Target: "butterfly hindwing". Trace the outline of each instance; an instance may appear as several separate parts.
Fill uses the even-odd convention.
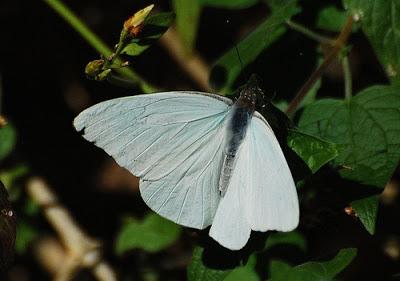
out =
[[[223,246],[232,250],[241,249],[249,239],[251,230],[260,231],[274,230],[285,231],[293,230],[297,226],[299,218],[299,210],[296,189],[288,166],[279,144],[271,128],[263,117],[255,111],[245,137],[237,152],[235,166],[225,195],[221,200],[210,231],[210,235]]]
[[[290,231],[297,227],[299,219],[299,208],[296,188],[289,168],[280,146],[271,128],[267,122],[259,113],[255,112],[251,124],[248,129],[249,139],[249,144],[251,148],[248,160],[257,165],[249,165],[248,172],[249,184],[244,187],[246,196],[245,213],[252,230],[261,231],[273,230],[284,231]]]
[[[77,130],[84,130],[84,138],[93,142],[114,158],[118,164],[140,178],[140,189],[142,197],[149,207],[161,215],[173,221],[186,226],[202,229],[211,224],[219,201],[218,183],[221,164],[223,160],[223,141],[225,132],[224,123],[232,102],[228,99],[215,95],[202,93],[184,92],[168,92],[115,99],[97,104],[84,111],[73,121]]]

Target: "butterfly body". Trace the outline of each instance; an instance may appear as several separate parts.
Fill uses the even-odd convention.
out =
[[[225,142],[225,148],[224,153],[225,153],[223,165],[221,171],[221,175],[219,185],[219,190],[221,191],[221,195],[224,196],[226,192],[232,172],[234,169],[236,156],[241,144],[245,138],[249,123],[250,123],[254,113],[257,96],[256,91],[252,91],[252,88],[246,85],[241,91],[239,99],[235,103],[230,110],[230,112],[227,117],[227,121],[226,134],[227,138]]]
[[[289,231],[297,227],[299,216],[297,193],[290,171],[278,142],[269,124],[255,109],[256,101],[262,92],[251,79],[242,89],[239,99],[234,103],[229,99],[209,93],[189,92],[168,92],[120,98],[103,102],[86,109],[75,118],[74,125],[78,131],[84,130],[83,137],[103,149],[116,160],[119,165],[125,168],[140,179],[139,187],[142,198],[149,207],[162,216],[179,224],[193,228],[203,229],[211,225],[209,235],[225,247],[234,250],[240,249],[246,244],[252,230],[259,231],[275,230]]]

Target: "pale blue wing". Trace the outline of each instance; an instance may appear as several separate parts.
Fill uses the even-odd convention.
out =
[[[223,246],[232,250],[241,249],[249,239],[251,230],[260,231],[276,230],[281,231],[291,231],[298,225],[299,215],[298,197],[291,173],[276,137],[267,122],[259,113],[255,112],[247,131],[246,136],[237,152],[235,165],[225,195],[221,200],[210,230],[210,236]]]
[[[84,129],[84,138],[95,143],[113,157],[119,165],[126,168],[133,174],[141,178],[140,185],[141,195],[149,207],[161,215],[173,221],[186,226],[202,229],[211,224],[219,199],[218,183],[223,155],[223,143],[225,132],[225,118],[232,104],[231,100],[212,94],[188,92],[168,92],[121,98],[103,102],[93,106],[79,114],[73,122],[78,131]]]
[[[260,114],[256,112],[251,121],[248,132],[248,144],[250,147],[250,153],[246,157],[248,176],[248,183],[243,186],[246,190],[246,204],[245,213],[252,230],[261,231],[273,230],[284,231],[290,231],[297,227],[299,220],[299,208],[297,192],[290,170],[280,146],[271,128],[267,122]],[[243,169],[239,165],[238,169]]]

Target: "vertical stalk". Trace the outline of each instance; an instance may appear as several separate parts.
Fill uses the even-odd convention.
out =
[[[346,55],[342,60],[342,64],[344,75],[345,93],[345,99],[347,100],[351,98],[352,96],[352,78],[350,66],[348,56]]]
[[[353,21],[352,17],[348,17],[347,21],[338,37],[335,42],[333,47],[329,54],[326,57],[321,65],[310,75],[309,79],[305,82],[296,95],[289,104],[286,113],[290,115],[294,114],[299,105],[304,98],[308,92],[319,78],[321,77],[324,72],[337,56],[340,51],[345,45],[349,36],[350,36],[352,29],[352,25]]]

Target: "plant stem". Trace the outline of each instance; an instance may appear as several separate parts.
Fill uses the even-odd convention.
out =
[[[307,81],[303,85],[296,95],[290,103],[286,111],[287,114],[290,115],[294,113],[299,105],[306,95],[311,88],[337,56],[340,50],[345,46],[346,42],[352,31],[352,25],[353,21],[352,17],[348,17],[347,21],[337,39],[336,39],[333,47],[329,54],[326,57],[321,65],[312,73]]]
[[[107,58],[112,54],[112,50],[92,31],[90,30],[88,26],[71,11],[62,1],[58,0],[42,0],[46,3],[56,12],[88,42],[88,44],[94,48],[98,52],[102,55]],[[126,77],[130,79],[139,85],[144,92],[153,92],[157,90],[145,81],[139,76],[131,69],[127,68],[122,68],[117,71]],[[116,59],[116,63],[120,60]]]
[[[333,45],[335,41],[330,38],[323,36],[317,33],[298,23],[288,20],[286,23],[290,28],[301,33],[310,38],[322,44],[324,44]]]
[[[348,57],[347,55],[343,57],[342,61],[342,65],[344,73],[345,92],[345,99],[347,100],[351,98],[352,96],[352,78],[350,66]]]

